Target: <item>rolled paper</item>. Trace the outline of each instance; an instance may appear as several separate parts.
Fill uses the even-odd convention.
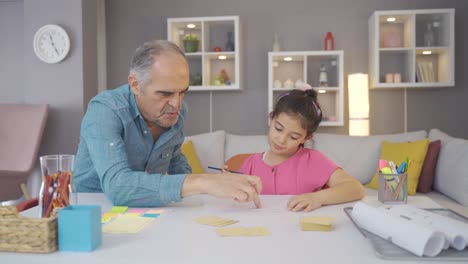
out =
[[[402,205],[400,206],[394,206],[388,210],[391,214],[396,215],[403,216],[420,225],[427,225],[443,233],[449,243],[451,247],[457,250],[463,250],[466,246],[467,241],[468,243],[468,224],[458,221],[454,219],[411,206],[407,205]]]
[[[386,240],[390,241],[398,246],[407,250],[419,256],[423,256],[433,257],[438,255],[442,250],[445,242],[445,238],[443,233],[427,226],[428,225],[420,225],[401,217],[399,217],[389,213],[388,210],[382,207],[373,207],[368,205],[363,202],[357,202],[354,206],[352,213],[352,217],[360,227]]]

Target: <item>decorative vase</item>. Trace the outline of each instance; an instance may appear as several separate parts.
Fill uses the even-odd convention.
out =
[[[326,35],[325,39],[324,40],[324,49],[327,50],[334,50],[334,40],[333,36],[331,32],[327,32]]]
[[[274,38],[273,49],[272,47],[273,52],[279,52],[280,50],[280,46],[277,33],[275,33]]]
[[[235,47],[233,39],[233,32],[227,32],[227,41],[225,45],[225,50],[228,51],[234,51]]]
[[[185,40],[183,41],[184,47],[185,52],[197,52],[198,50],[199,41],[197,40]]]
[[[290,89],[294,88],[294,83],[291,79],[287,79],[284,83],[284,88]]]
[[[435,40],[434,33],[432,25],[432,23],[428,23],[427,26],[426,30],[424,34],[424,46],[429,47],[431,47],[435,46]]]

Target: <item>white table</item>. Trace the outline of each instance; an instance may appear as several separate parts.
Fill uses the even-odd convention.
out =
[[[204,264],[233,263],[237,264],[254,263],[360,263],[391,263],[376,257],[369,241],[364,238],[344,213],[343,208],[354,205],[350,203],[323,207],[307,214],[314,215],[326,215],[334,217],[333,232],[304,232],[299,229],[299,217],[305,214],[289,212],[285,209],[288,196],[261,196],[264,209],[253,209],[253,204],[240,204],[230,200],[217,199],[207,196],[196,196],[166,208],[166,213],[148,226],[139,234],[103,234],[103,244],[93,252],[56,252],[49,254],[16,253],[0,252],[0,263],[46,263],[82,264],[101,263],[111,264],[116,263],[200,263]],[[203,215],[216,215],[239,220],[238,226],[265,226],[272,232],[272,236],[258,237],[218,237],[214,227],[197,224],[192,219]],[[80,194],[78,200],[79,204],[99,204],[104,212],[108,211],[112,206],[103,194]],[[427,197],[409,197],[409,204],[425,208],[440,207]],[[30,210],[26,214],[37,214],[36,209]],[[417,262],[397,261],[400,263],[419,263]],[[375,201],[375,196],[366,198]]]

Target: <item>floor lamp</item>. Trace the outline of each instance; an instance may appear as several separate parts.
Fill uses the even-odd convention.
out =
[[[356,73],[348,75],[348,89],[349,121],[349,135],[358,136],[365,136],[369,135],[369,106],[368,83],[368,75],[363,73]]]

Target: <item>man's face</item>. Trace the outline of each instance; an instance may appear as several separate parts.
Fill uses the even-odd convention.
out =
[[[169,54],[171,55],[163,55],[158,57],[152,67],[151,76],[153,77],[146,87],[141,87],[138,81],[131,74],[129,77],[129,82],[136,99],[136,102],[140,112],[144,118],[148,125],[157,125],[162,128],[168,128],[176,124],[182,104],[182,100],[185,93],[188,89],[189,81],[189,71],[187,63],[183,57],[179,55]]]

